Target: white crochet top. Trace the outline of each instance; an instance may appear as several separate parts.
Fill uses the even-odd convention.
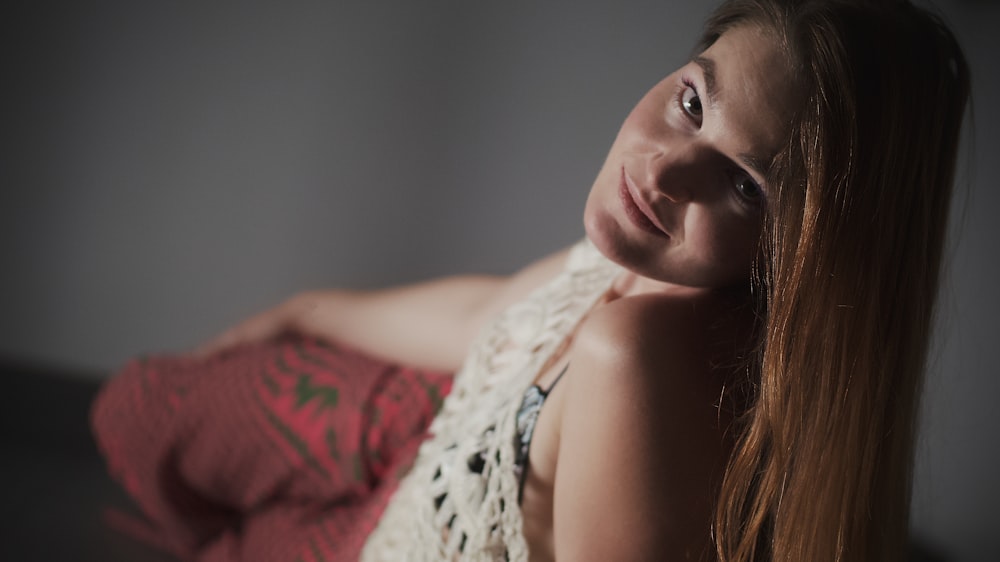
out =
[[[525,561],[528,556],[518,499],[519,482],[514,472],[516,417],[523,396],[548,361],[573,332],[586,313],[603,297],[622,268],[603,257],[586,239],[572,248],[565,268],[554,279],[502,313],[479,333],[438,416],[430,426],[430,436],[422,445],[413,468],[403,480],[363,550],[361,561]]]

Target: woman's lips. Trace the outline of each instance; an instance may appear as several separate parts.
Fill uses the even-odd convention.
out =
[[[627,216],[632,223],[643,230],[662,237],[669,237],[665,230],[658,225],[655,215],[650,207],[638,196],[636,187],[628,176],[623,166],[619,188],[619,196]]]

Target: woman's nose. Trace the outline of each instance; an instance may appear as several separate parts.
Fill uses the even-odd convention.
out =
[[[683,203],[688,202],[695,198],[698,185],[703,182],[702,171],[704,167],[704,160],[696,147],[674,147],[669,150],[663,150],[655,154],[650,161],[647,180],[653,185],[669,200],[675,203]]]

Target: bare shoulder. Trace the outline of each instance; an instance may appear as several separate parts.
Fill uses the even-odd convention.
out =
[[[616,400],[651,420],[663,424],[669,432],[675,429],[689,435],[696,432],[707,438],[714,437],[727,428],[728,419],[719,407],[719,398],[733,371],[740,361],[738,357],[740,326],[723,301],[709,296],[683,296],[648,294],[618,299],[597,309],[582,325],[570,359],[580,386],[586,389],[605,389],[600,395],[610,409],[622,405],[609,403]],[[634,406],[645,405],[646,410],[637,410]]]
[[[664,362],[674,365],[678,362],[697,362],[711,343],[716,305],[710,297],[695,297],[653,294],[646,294],[618,299],[596,309],[581,326],[577,351],[591,355],[613,354],[615,361],[627,361],[633,366],[662,367]]]
[[[717,340],[730,334],[719,331],[719,304],[710,298],[663,295],[642,295],[618,299],[597,309],[581,327],[571,353],[561,420],[555,496],[555,538],[557,559],[712,560],[710,527],[718,484],[731,446],[726,435],[729,419],[717,406],[724,379],[718,368]]]

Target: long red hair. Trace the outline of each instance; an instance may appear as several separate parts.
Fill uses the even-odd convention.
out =
[[[738,439],[725,476],[717,506],[714,530],[718,555],[725,562],[771,561],[890,561],[903,559],[907,535],[916,417],[931,328],[961,125],[969,92],[968,66],[955,39],[939,19],[907,2],[736,0],[723,4],[708,21],[699,49],[704,49],[732,26],[755,25],[773,33],[791,60],[801,92],[785,147],[773,162],[768,215],[754,285],[760,311],[758,351],[748,370],[746,401],[737,427]]]

